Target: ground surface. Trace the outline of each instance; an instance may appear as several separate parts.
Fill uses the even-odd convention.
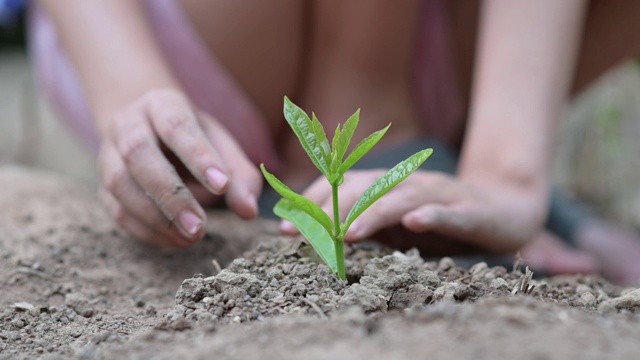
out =
[[[273,222],[244,223],[227,214],[213,214],[206,240],[189,251],[162,250],[135,242],[117,230],[94,196],[79,186],[44,173],[5,166],[0,173],[0,359],[174,359],[178,358],[265,359],[303,358],[382,359],[422,358],[437,359],[487,359],[506,358],[529,359],[636,359],[640,348],[640,289],[621,289],[595,277],[561,277],[534,280],[523,286],[524,271],[477,264],[469,270],[459,268],[448,257],[437,262],[425,262],[415,253],[401,254],[369,249],[351,249],[347,265],[352,285],[345,285],[311,259],[309,249],[298,241],[277,236]]]

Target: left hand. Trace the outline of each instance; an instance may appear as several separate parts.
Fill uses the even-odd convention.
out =
[[[428,242],[423,233],[427,232],[457,240],[473,247],[496,253],[512,253],[524,245],[541,227],[543,214],[537,214],[536,210],[540,206],[534,206],[538,200],[531,194],[518,189],[512,188],[498,180],[474,184],[441,173],[428,171],[417,171],[366,210],[351,226],[344,239],[350,243],[370,238],[386,242],[400,240],[406,245],[415,246],[420,248]],[[342,221],[362,192],[387,170],[348,171],[339,190],[339,202]],[[333,218],[332,211],[331,187],[324,178],[318,178],[302,195],[317,203]],[[284,222],[281,227],[283,232],[291,234],[297,233],[291,224]],[[411,240],[411,244],[406,244],[408,232],[422,235]],[[383,239],[391,234],[402,235],[397,239]],[[397,233],[398,227],[408,231]],[[393,231],[380,231],[395,228]]]

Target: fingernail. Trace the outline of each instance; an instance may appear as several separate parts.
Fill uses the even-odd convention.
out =
[[[191,237],[197,233],[200,229],[202,225],[203,221],[199,217],[189,210],[184,210],[179,216],[179,221],[181,230],[187,237]]]
[[[206,174],[207,180],[210,185],[213,189],[213,190],[217,192],[221,192],[227,184],[229,178],[219,170],[215,168],[210,168],[206,170]]]

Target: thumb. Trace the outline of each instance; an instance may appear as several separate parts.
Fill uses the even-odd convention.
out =
[[[454,237],[466,237],[473,226],[472,220],[467,212],[461,210],[450,206],[439,204],[428,204],[420,207],[404,215],[402,219],[402,224],[409,230],[415,232],[435,232],[444,235]]]
[[[526,243],[526,236],[522,235],[521,225],[515,217],[492,209],[488,206],[480,207],[465,205],[451,205],[432,204],[426,205],[406,214],[402,220],[403,225],[410,231],[419,232],[433,232],[463,241],[467,243],[479,246],[487,251],[498,254],[506,254],[514,252]]]

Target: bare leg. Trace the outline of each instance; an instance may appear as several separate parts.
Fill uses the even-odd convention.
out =
[[[364,0],[345,1],[335,0],[320,0],[312,3],[312,25],[309,55],[299,100],[304,108],[314,111],[327,128],[333,131],[339,122],[343,122],[358,108],[362,108],[361,124],[355,137],[359,139],[393,122],[392,128],[379,146],[405,140],[416,136],[416,105],[414,100],[412,80],[414,51],[419,14],[419,2],[415,0],[408,1]],[[284,153],[290,155],[288,161],[299,174],[301,169],[309,169],[306,173],[315,174],[307,166],[308,161],[299,155],[299,146],[293,141],[285,142]],[[314,175],[297,178],[298,185],[304,185],[313,179]]]
[[[242,1],[228,0],[181,0],[186,13],[196,30],[215,55],[244,89],[248,96],[257,106],[269,122],[273,134],[277,133],[280,127],[285,124],[282,120],[282,99],[284,94],[295,97],[301,68],[305,37],[307,33],[304,19],[306,2],[295,0],[246,0]]]

